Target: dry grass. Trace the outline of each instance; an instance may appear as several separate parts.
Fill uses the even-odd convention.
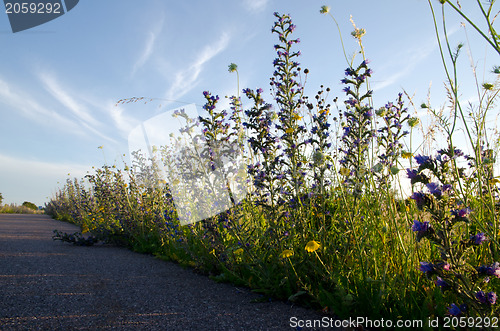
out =
[[[13,214],[42,214],[45,212],[42,210],[34,210],[24,206],[19,206],[15,204],[6,204],[1,206],[0,207],[0,213]]]

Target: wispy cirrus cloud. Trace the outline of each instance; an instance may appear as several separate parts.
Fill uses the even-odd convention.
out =
[[[230,35],[224,31],[215,44],[205,46],[193,63],[183,70],[177,72],[173,83],[166,93],[166,99],[171,100],[180,98],[187,93],[193,88],[195,87],[195,83],[203,69],[204,65],[214,57],[227,48],[230,40]]]
[[[438,44],[435,38],[431,38],[422,45],[406,50],[394,55],[391,60],[387,61],[392,64],[388,67],[392,69],[396,67],[401,69],[396,73],[389,75],[382,81],[372,85],[373,90],[379,91],[382,89],[392,85],[401,81],[402,78],[413,72],[420,63],[428,58],[433,53],[438,50]],[[458,25],[448,31],[448,38],[460,31],[461,27],[462,26]],[[398,62],[402,60],[402,65],[395,65],[394,63]],[[444,36],[440,37],[444,39]]]
[[[404,58],[406,65],[402,66],[398,66],[403,69],[395,73],[384,78],[384,80],[373,85],[372,88],[377,91],[379,91],[400,81],[404,77],[413,72],[419,63],[420,63],[430,56],[435,49],[435,47],[429,47],[423,48],[414,49],[410,51],[405,51],[405,54],[400,57]]]
[[[63,88],[59,83],[54,76],[47,73],[40,74],[40,78],[46,90],[59,102],[73,113],[78,118],[82,121],[86,123],[90,124],[94,126],[100,125],[99,121],[98,121],[91,115],[86,107],[77,101],[70,95],[68,91]]]
[[[139,120],[125,113],[125,109],[111,101],[106,102],[105,106],[105,110],[111,118],[115,126],[120,132],[123,136],[127,136],[133,128],[137,126],[140,122]]]
[[[153,54],[158,35],[160,34],[163,28],[165,16],[162,15],[161,19],[157,20],[155,27],[148,31],[144,46],[140,55],[132,67],[131,76],[134,76],[141,67],[143,67]]]
[[[28,92],[23,91],[19,88],[13,86],[0,78],[0,102],[19,111],[19,114],[32,121],[35,121],[43,125],[47,125],[61,129],[68,132],[83,135],[84,133],[76,122],[65,117],[53,110],[51,110],[41,105],[32,98]]]
[[[432,53],[436,51],[438,47],[437,42],[430,40],[424,46],[411,48],[394,55],[392,61],[388,61],[392,65],[387,66],[393,73],[395,67],[399,68],[397,72],[386,76],[382,81],[372,85],[373,90],[379,91],[383,89],[399,82],[406,76],[412,73],[416,69],[418,65],[432,55]],[[402,62],[402,65],[394,65],[398,62]]]
[[[153,52],[154,46],[157,36],[157,35],[150,31],[147,38],[146,43],[143,49],[142,53],[135,63],[134,63],[131,75],[134,76],[137,71],[140,68],[147,62]]]
[[[245,0],[244,3],[244,7],[245,5],[246,9],[252,12],[260,12],[266,8],[268,3],[269,3],[269,0]]]
[[[54,75],[46,73],[40,73],[40,79],[44,85],[45,89],[60,103],[74,114],[78,120],[80,126],[94,134],[108,141],[116,143],[116,140],[103,133],[105,125],[96,119],[84,103],[80,102],[66,89],[58,82]]]

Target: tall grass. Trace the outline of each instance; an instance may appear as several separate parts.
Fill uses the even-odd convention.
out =
[[[181,226],[172,195],[174,188],[164,183],[158,174],[157,164],[139,156],[129,168],[104,167],[87,176],[85,181],[68,181],[46,207],[47,212],[57,218],[71,220],[87,232],[128,245],[141,252],[146,252],[193,267],[219,280],[245,285],[266,296],[302,303],[339,317],[365,316],[370,318],[419,319],[445,315],[492,316],[499,315],[495,303],[500,273],[498,250],[498,186],[492,170],[495,152],[484,140],[484,116],[493,106],[498,93],[496,83],[483,89],[484,101],[475,113],[475,129],[469,137],[476,154],[467,156],[453,144],[454,124],[465,116],[460,110],[455,84],[450,83],[450,101],[456,111],[450,121],[440,116],[438,122],[448,134],[447,146],[429,155],[405,147],[419,121],[410,116],[402,94],[395,96],[395,100],[377,108],[373,104],[369,81],[371,70],[367,59],[351,60],[342,81],[347,99],[343,103],[329,95],[330,89],[322,86],[313,98],[304,95],[304,85],[308,72],[297,63],[299,39],[293,37],[295,28],[289,16],[275,13],[276,22],[272,30],[277,37],[275,71],[271,80],[273,100],[269,103],[264,100],[262,89],[243,89],[242,94],[250,104],[245,110],[239,97],[233,97],[230,111],[218,109],[218,97],[206,92],[205,116],[193,122],[204,133],[201,137],[208,147],[199,153],[210,155],[212,170],[217,167],[215,154],[226,152],[215,147],[222,141],[246,151],[248,195],[241,201],[234,200],[231,209],[197,223]],[[411,180],[414,191],[411,198],[402,199],[400,175],[405,173]],[[167,146],[159,149],[164,160],[171,160],[176,151]],[[362,49],[363,30],[355,27],[354,35]],[[407,170],[404,165],[410,157],[414,158]],[[230,72],[238,68],[231,64]]]
[[[0,213],[15,214],[34,214],[43,213],[43,211],[39,210],[35,210],[32,208],[27,207],[22,205],[20,206],[16,204],[5,204],[0,206]]]

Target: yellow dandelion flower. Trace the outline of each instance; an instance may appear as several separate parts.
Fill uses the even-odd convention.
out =
[[[293,133],[294,129],[292,128],[288,128],[288,130],[287,128],[285,132],[289,134],[289,133]]]
[[[281,259],[282,258],[287,258],[293,256],[294,252],[292,250],[286,249],[280,254]]]
[[[303,118],[303,117],[299,115],[294,113],[292,116],[294,120],[299,120]]]
[[[350,170],[348,169],[349,168],[341,167],[339,171],[341,175],[346,176],[348,176],[350,174]]]
[[[81,229],[82,234],[89,232],[89,228],[88,228],[87,224],[82,224]]]
[[[234,251],[235,256],[236,255],[242,254],[244,250],[241,248],[240,248]]]
[[[408,152],[402,152],[401,155],[404,159],[410,159],[413,155],[412,153]]]
[[[320,248],[320,243],[316,241],[312,240],[307,243],[305,247],[305,250],[309,252],[314,252],[318,249]]]

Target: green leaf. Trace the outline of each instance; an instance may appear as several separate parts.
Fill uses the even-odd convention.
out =
[[[307,292],[305,291],[298,291],[298,292],[292,295],[287,299],[292,302],[296,302],[296,299],[297,301],[299,297],[305,294],[307,294]]]

